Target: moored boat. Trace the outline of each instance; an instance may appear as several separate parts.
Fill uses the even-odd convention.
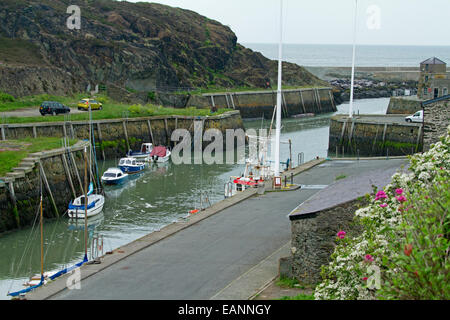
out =
[[[171,153],[171,152],[167,147],[163,146],[157,146],[155,147],[154,147],[150,155],[150,161],[160,163],[166,162],[170,159]]]
[[[100,213],[101,213],[105,202],[103,196],[98,194],[92,194],[87,197],[88,200],[87,203],[87,211],[85,206],[85,196],[83,195],[70,202],[68,209],[68,217],[73,218],[84,219],[86,215],[86,210],[87,212],[87,217],[91,217]]]
[[[150,158],[150,155],[153,149],[153,144],[151,143],[143,143],[141,146],[141,147],[140,151],[135,151],[129,150],[127,154],[128,157],[131,157],[136,159],[136,160],[148,162]]]
[[[117,168],[109,168],[103,175],[101,179],[104,184],[109,185],[118,185],[123,183],[127,180],[128,176],[128,174],[123,172],[121,169]]]
[[[138,173],[142,171],[146,168],[146,164],[144,162],[140,162],[135,159],[136,158],[127,157],[125,158],[120,159],[118,167],[121,170],[125,173],[129,174],[133,174]]]

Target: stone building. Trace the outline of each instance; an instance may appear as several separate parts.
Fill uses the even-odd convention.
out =
[[[447,66],[445,62],[435,57],[426,60],[420,63],[420,74],[417,94],[419,99],[426,100],[432,99],[447,95],[449,94],[450,82],[450,73],[447,72]]]
[[[423,147],[425,152],[430,149],[431,144],[435,143],[439,141],[440,137],[445,135],[447,131],[447,128],[450,124],[450,95],[446,95],[435,99],[422,102],[422,106],[424,113],[424,122]]]
[[[329,263],[336,244],[337,234],[340,230],[345,230],[348,236],[355,236],[361,233],[361,227],[354,223],[355,212],[360,208],[366,207],[369,203],[368,195],[373,193],[374,185],[380,190],[389,183],[393,174],[398,171],[403,171],[407,168],[400,168],[404,161],[400,161],[396,164],[386,168],[370,170],[360,174],[356,174],[338,181],[317,193],[301,204],[288,215],[291,222],[291,254],[279,260],[279,273],[281,277],[295,278],[303,284],[316,284],[322,280],[321,273],[321,267]]]

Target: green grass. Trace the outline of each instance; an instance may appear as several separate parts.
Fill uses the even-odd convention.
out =
[[[55,149],[62,147],[62,141],[60,138],[50,137],[45,137],[41,138],[31,138],[16,140],[9,140],[0,142],[0,150],[5,143],[17,145],[19,150],[9,151],[0,151],[0,176],[3,176],[7,173],[11,171],[11,169],[17,167],[21,161],[21,160],[25,158],[31,153]],[[75,144],[77,140],[69,140],[69,144],[71,145]]]
[[[174,108],[158,106],[150,104],[144,105],[131,105],[112,101],[107,97],[99,94],[96,99],[103,103],[103,110],[92,110],[92,120],[113,119],[127,117],[132,118],[152,116],[167,116],[171,115],[192,116],[207,116],[220,115],[232,109],[220,109],[215,113],[211,113],[210,109],[198,109],[194,107],[188,108]],[[33,106],[37,108],[44,101],[58,101],[68,106],[72,109],[77,109],[77,104],[81,99],[86,98],[86,95],[80,94],[68,97],[52,96],[44,94],[42,95],[26,97],[12,101],[5,96],[5,102],[0,102],[0,112],[5,111],[10,111]],[[7,117],[6,122],[11,124],[18,123],[53,122],[66,120],[64,115],[53,116],[47,115],[48,116],[25,117]],[[74,113],[69,116],[71,121],[89,121],[89,112],[83,112],[81,113]]]
[[[279,299],[280,300],[315,300],[313,295],[312,294],[310,295],[304,294],[300,294],[296,296],[285,296]]]
[[[340,180],[345,179],[347,176],[343,174],[336,176],[335,180],[337,181]]]
[[[281,277],[277,280],[276,285],[282,287],[294,288],[298,288],[302,289],[305,287],[301,285],[300,284],[295,278],[291,278]]]

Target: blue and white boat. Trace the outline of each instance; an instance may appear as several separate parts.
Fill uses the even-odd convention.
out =
[[[149,162],[151,152],[153,151],[153,147],[152,143],[143,143],[141,146],[141,147],[140,151],[135,151],[129,150],[127,156],[128,157],[135,158],[135,159],[140,161]]]
[[[120,159],[119,166],[118,164],[119,169],[128,174],[133,174],[138,173],[142,171],[146,168],[146,163],[137,161],[135,158],[127,157],[128,158],[124,158]]]
[[[128,174],[123,172],[121,169],[117,168],[109,168],[103,175],[101,179],[104,184],[109,185],[117,185],[122,184],[127,180],[128,176]]]
[[[89,191],[87,194],[87,218],[101,213],[105,202],[104,196],[97,194],[93,194],[93,185],[92,182],[89,186]],[[86,196],[82,195],[69,203],[68,212],[68,216],[71,218],[84,219],[86,214],[85,197]]]

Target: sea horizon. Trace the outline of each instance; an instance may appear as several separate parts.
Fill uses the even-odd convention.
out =
[[[421,62],[431,57],[437,57],[447,63],[450,63],[450,46],[408,45],[386,45],[362,44],[356,46],[356,59],[355,63],[356,67],[419,67]],[[307,67],[351,67],[352,53],[353,44],[301,44],[283,43],[283,60]],[[251,43],[247,42],[241,44],[248,48],[261,53],[269,59],[278,60],[278,43]]]

